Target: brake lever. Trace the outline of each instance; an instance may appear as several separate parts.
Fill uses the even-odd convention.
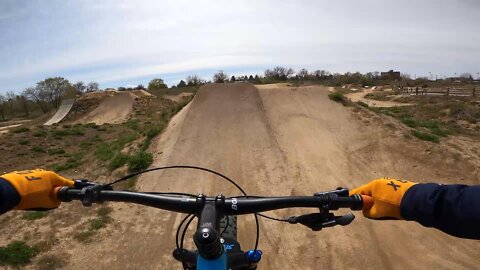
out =
[[[320,231],[322,228],[331,227],[338,225],[344,226],[350,224],[354,220],[355,216],[351,213],[341,216],[336,216],[330,213],[324,214],[326,213],[313,213],[299,216],[293,216],[288,219],[289,224],[295,224],[299,223],[315,231]]]

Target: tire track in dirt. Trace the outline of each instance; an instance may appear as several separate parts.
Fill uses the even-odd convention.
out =
[[[400,135],[396,137],[391,135],[392,131],[375,121],[367,125],[355,118],[349,109],[329,100],[327,88],[317,86],[292,88],[284,86],[258,89],[248,84],[214,84],[201,87],[191,103],[176,116],[156,144],[154,166],[184,164],[202,166],[221,172],[235,180],[251,194],[272,195],[308,194],[341,186],[354,187],[376,177],[387,175],[420,180],[436,177],[437,181],[455,182],[455,177],[478,178],[478,175],[469,175],[469,165],[444,160],[445,172],[438,172],[438,161],[442,157],[434,157],[418,151],[425,148],[425,143],[407,140]],[[424,228],[413,222],[367,220],[359,215],[350,226],[325,229],[320,232],[312,232],[299,225],[281,224],[261,219],[260,249],[265,253],[259,269],[281,269],[285,268],[306,269],[390,269],[461,268],[474,269],[480,262],[478,251],[480,246],[479,242],[454,238],[432,229]],[[108,229],[102,242],[92,244],[72,262],[76,269],[88,269],[94,267],[98,269],[180,269],[181,265],[171,257],[176,227],[182,216],[155,209],[120,204],[113,213],[116,224]],[[137,187],[143,191],[172,191],[211,194],[222,193],[228,195],[239,194],[232,187],[216,178],[201,172],[186,170],[172,170],[148,174],[140,178]],[[252,248],[254,240],[254,224],[251,215],[239,218],[238,235],[244,249]],[[288,216],[302,212],[297,209],[269,213],[274,216]],[[109,263],[88,260],[93,257],[111,256]],[[113,255],[109,251],[122,248]],[[138,223],[130,222],[137,217]]]

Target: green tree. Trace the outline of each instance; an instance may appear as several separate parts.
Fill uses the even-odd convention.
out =
[[[40,98],[43,99],[43,102],[47,102],[51,104],[54,108],[58,108],[60,104],[61,100],[63,96],[71,86],[68,80],[61,77],[55,77],[51,78],[48,78],[44,80],[37,83],[35,90]]]
[[[183,87],[187,86],[186,82],[182,80],[178,83],[177,87]]]
[[[159,89],[169,88],[167,86],[162,79],[158,78],[155,78],[151,80],[148,85],[148,89],[149,91]]]

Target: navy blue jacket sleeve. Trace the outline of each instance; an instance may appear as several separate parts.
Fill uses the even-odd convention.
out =
[[[480,185],[473,186],[463,185],[418,184],[411,187],[405,194],[401,203],[401,214],[404,219],[416,221],[427,227],[433,227],[451,235],[464,238],[475,239],[480,239]]]
[[[0,214],[2,214],[14,208],[20,201],[20,196],[14,187],[7,181],[1,178],[0,179]]]

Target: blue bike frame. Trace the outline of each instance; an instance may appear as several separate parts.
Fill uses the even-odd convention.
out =
[[[227,255],[225,249],[224,250],[222,254],[219,258],[212,260],[208,260],[199,255],[197,257],[197,270],[226,270],[227,268]]]

